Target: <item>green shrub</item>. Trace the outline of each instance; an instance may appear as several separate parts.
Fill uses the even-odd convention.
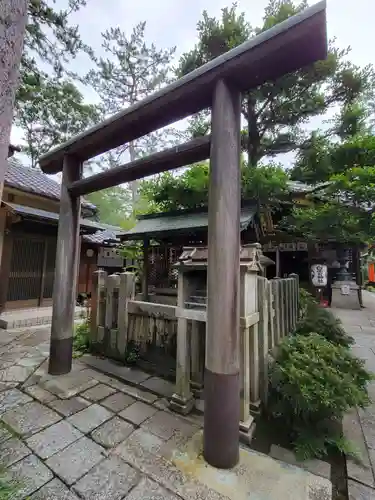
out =
[[[314,303],[309,303],[307,307],[304,315],[297,324],[295,333],[301,335],[308,335],[312,332],[317,332],[331,342],[346,347],[348,347],[354,343],[354,339],[347,334],[342,326],[341,321],[333,315],[331,311],[320,307]]]
[[[299,317],[300,319],[304,318],[306,314],[309,307],[313,305],[317,305],[317,301],[315,297],[305,289],[304,288],[300,288],[299,293]]]
[[[78,357],[90,350],[90,327],[89,320],[87,319],[75,326],[75,329],[73,341],[73,353],[74,357]]]
[[[133,342],[129,342],[127,348],[125,355],[125,362],[128,364],[132,365],[136,364],[140,356],[140,349],[138,345]]]
[[[333,344],[317,333],[310,333],[309,337],[297,335],[285,338],[280,344],[273,363],[270,368],[270,378],[269,411],[272,417],[286,425],[292,441],[299,456],[323,456],[331,448],[347,450],[351,448],[337,429],[337,424],[349,409],[356,406],[363,407],[368,405],[367,383],[373,378],[365,369],[363,361],[353,356],[349,350],[342,346]]]
[[[5,471],[1,468],[0,469],[0,500],[11,500],[11,499],[16,497],[17,492],[20,486],[17,482],[10,480],[7,476]]]

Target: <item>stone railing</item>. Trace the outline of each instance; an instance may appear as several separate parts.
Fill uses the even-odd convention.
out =
[[[157,346],[170,352],[176,357],[176,393],[172,399],[172,407],[178,411],[187,412],[196,404],[198,407],[203,393],[203,381],[205,346],[205,311],[192,310],[181,331],[181,308],[175,306],[135,300],[135,276],[131,273],[123,273],[116,275],[108,275],[103,271],[96,271],[94,281],[94,291],[91,301],[90,329],[93,348],[99,353],[124,362],[129,345],[136,345],[141,352],[151,345]],[[269,352],[278,345],[282,338],[294,330],[298,317],[299,284],[297,275],[292,275],[288,278],[269,280],[252,271],[248,280],[240,315],[241,367],[243,417],[244,421],[249,407],[256,411],[262,403],[267,404],[268,380],[268,366]],[[250,293],[253,299],[247,300]]]

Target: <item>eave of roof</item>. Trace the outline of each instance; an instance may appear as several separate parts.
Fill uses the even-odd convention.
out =
[[[5,202],[1,204],[7,209],[13,213],[20,216],[25,219],[37,221],[42,221],[50,224],[57,225],[59,220],[59,213],[51,212],[44,210],[17,204]],[[97,232],[98,230],[102,230],[102,224],[86,219],[80,218],[80,227],[82,231],[93,233]]]
[[[147,238],[156,238],[166,236],[177,233],[182,234],[187,234],[202,231],[206,231],[208,227],[208,211],[186,211],[172,212],[160,214],[154,214],[141,217],[134,228],[125,233],[117,233],[117,237],[121,240],[135,240]],[[241,231],[246,229],[252,221],[256,212],[256,207],[245,207],[241,209],[240,228]]]
[[[59,183],[52,179],[42,172],[22,165],[16,158],[12,157],[8,159],[8,167],[5,173],[4,186],[16,189],[22,192],[28,193],[58,202],[60,198],[61,187]],[[82,207],[89,210],[94,213],[98,212],[96,206],[86,200],[82,200]]]

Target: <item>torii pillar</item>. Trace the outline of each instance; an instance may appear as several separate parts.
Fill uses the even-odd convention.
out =
[[[220,80],[216,85],[213,95],[212,110],[212,136],[210,159],[208,240],[207,313],[205,374],[204,445],[204,458],[213,466],[226,469],[235,466],[239,459],[240,384],[239,327],[240,231],[240,134],[241,100],[240,92],[224,80]]]

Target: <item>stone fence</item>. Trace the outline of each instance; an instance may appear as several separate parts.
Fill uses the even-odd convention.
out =
[[[110,275],[103,271],[97,271],[94,275],[94,290],[91,301],[90,328],[91,342],[95,351],[108,357],[124,362],[131,347],[142,353],[149,346],[157,346],[174,355],[176,372],[176,393],[172,399],[171,406],[186,414],[203,396],[203,379],[205,352],[205,311],[191,311],[191,316],[181,332],[181,315],[177,306],[147,302],[135,300],[135,276],[131,273],[125,273]],[[283,337],[294,330],[298,317],[299,283],[297,275],[292,275],[288,278],[270,280],[253,273],[252,279],[247,281],[245,296],[250,293],[254,300],[247,300],[247,309],[244,313],[241,308],[240,328],[242,393],[241,402],[242,421],[246,420],[249,406],[255,410],[262,404],[267,404],[268,374],[268,353],[279,343]]]

